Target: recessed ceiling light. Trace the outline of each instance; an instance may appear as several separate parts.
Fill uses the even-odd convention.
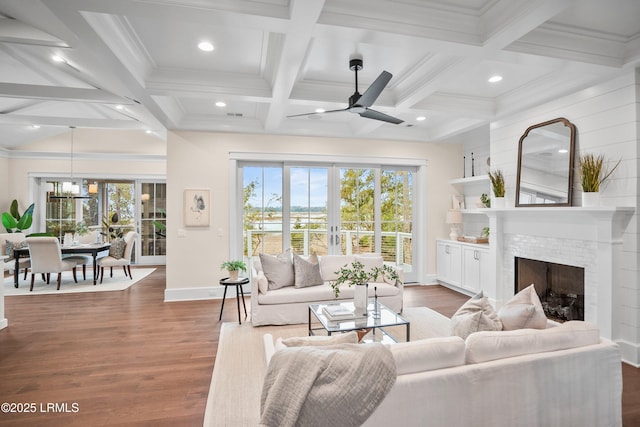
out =
[[[501,81],[503,78],[502,76],[498,75],[493,75],[495,76],[491,76],[488,80],[488,82],[492,83],[496,83]]]
[[[116,108],[118,110],[123,110],[124,108],[124,106],[122,105],[116,105],[115,109]]]
[[[53,55],[51,59],[55,62],[61,63],[66,62],[65,59],[60,56],[56,55]]]
[[[152,131],[148,129],[146,130],[145,131],[146,134],[151,134],[152,132]]]
[[[219,101],[214,104],[218,107],[226,107],[226,103],[222,101]]]
[[[33,129],[39,129],[40,127],[40,125],[34,124],[31,126]]]
[[[319,108],[315,109],[315,112],[318,113],[324,113],[325,111],[326,110],[322,108]]]
[[[563,154],[568,153],[568,150],[566,149],[559,149],[558,152]]]
[[[208,52],[210,52],[214,50],[214,48],[213,44],[207,41],[203,41],[198,44],[198,48],[203,51]]]
[[[418,121],[422,121],[426,120],[426,117],[424,116],[419,116],[415,119]]]

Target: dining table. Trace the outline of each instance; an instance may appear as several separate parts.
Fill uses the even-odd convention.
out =
[[[103,252],[108,251],[110,247],[110,243],[90,243],[88,244],[79,244],[61,245],[61,251],[62,255],[75,254],[90,254],[93,258],[93,285],[97,285],[98,272],[97,263],[98,255]],[[14,249],[15,268],[14,269],[14,284],[15,288],[19,288],[19,258],[26,258],[30,256],[28,247],[26,248],[19,248]]]

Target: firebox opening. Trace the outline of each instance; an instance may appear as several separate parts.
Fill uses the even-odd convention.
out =
[[[515,257],[515,293],[533,284],[541,302],[546,315],[550,319],[562,322],[570,320],[584,320],[584,268],[542,261]]]

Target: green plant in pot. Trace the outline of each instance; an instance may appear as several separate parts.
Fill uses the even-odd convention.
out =
[[[229,260],[231,261],[226,261],[222,263],[220,268],[228,271],[230,280],[238,280],[239,271],[243,271],[246,272],[247,270],[246,264],[242,261],[238,260]]]
[[[611,169],[606,168],[604,155],[596,155],[589,153],[580,156],[578,166],[578,172],[583,194],[583,206],[585,206],[585,193],[599,193],[601,185],[609,178],[619,165],[621,161],[620,159]],[[590,205],[589,201],[586,205]]]
[[[11,203],[9,212],[2,213],[2,223],[8,233],[21,232],[31,227],[33,220],[33,216],[34,204],[32,204],[26,209],[22,215],[19,214],[18,203],[15,199]]]
[[[499,170],[489,171],[488,175],[491,183],[495,199],[494,202],[494,207],[500,208],[504,207],[505,187],[505,181],[503,171]]]

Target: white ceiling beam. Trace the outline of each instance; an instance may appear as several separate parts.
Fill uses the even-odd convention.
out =
[[[66,42],[52,35],[15,19],[3,18],[0,21],[0,42],[44,46],[64,48],[70,47]]]
[[[135,104],[135,102],[129,99],[111,94],[111,93],[98,89],[76,88],[39,85],[34,85],[11,83],[0,83],[0,97],[5,97],[27,99],[34,99],[77,102],[86,102],[110,104]]]
[[[10,124],[29,125],[36,123],[42,126],[58,126],[65,127],[74,126],[80,128],[126,129],[144,130],[148,127],[139,121],[131,120],[97,119],[93,118],[71,117],[60,117],[44,116],[28,115],[0,114],[0,124]]]
[[[286,34],[282,48],[279,62],[276,68],[276,75],[273,86],[272,94],[272,102],[266,117],[264,126],[267,131],[274,131],[280,124],[284,115],[286,104],[299,73],[312,38],[314,28],[326,0],[292,0],[290,4],[291,22]]]

